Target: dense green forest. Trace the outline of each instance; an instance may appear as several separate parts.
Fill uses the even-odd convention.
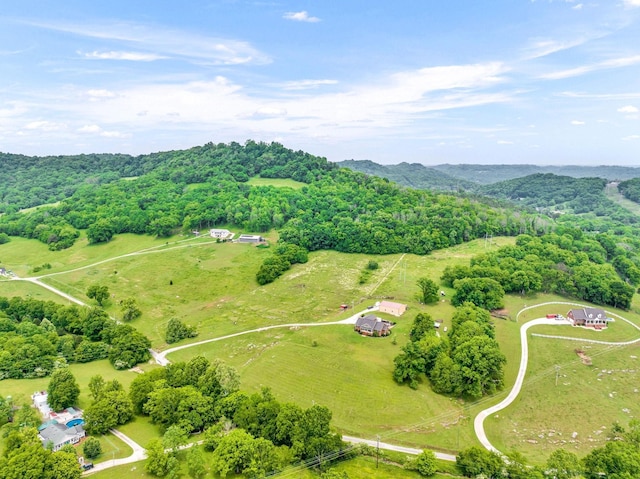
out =
[[[435,392],[477,399],[485,395],[494,393],[505,385],[503,369],[506,361],[495,338],[494,329],[489,312],[471,303],[465,303],[453,313],[451,332],[445,337],[437,336],[433,327],[434,321],[428,314],[420,313],[414,319],[409,337],[410,341],[402,348],[402,352],[394,359],[394,368],[393,377],[399,383],[409,383],[409,387],[416,388],[422,374],[427,377],[431,386]]]
[[[98,185],[113,182],[120,178],[138,176],[153,170],[162,158],[152,155],[134,157],[118,154],[73,155],[38,157],[0,153],[0,213],[16,211],[20,209],[56,202],[70,196],[83,185]]]
[[[80,308],[74,305],[66,306],[50,301],[42,301],[30,298],[16,297],[9,299],[0,296],[0,379],[13,378],[29,378],[46,376],[56,368],[72,362],[88,362],[100,359],[108,358],[117,369],[129,368],[141,362],[148,360],[150,343],[148,339],[129,325],[117,324],[100,308]]]
[[[488,278],[498,283],[505,292],[524,294],[532,292],[544,291],[577,298],[595,303],[629,309],[634,291],[634,286],[640,285],[640,258],[634,251],[616,243],[615,237],[601,233],[593,237],[585,235],[578,229],[561,229],[557,232],[539,237],[524,235],[518,237],[515,246],[503,247],[496,251],[474,257],[468,266],[446,267],[441,280],[447,285],[459,289],[459,282],[469,278]],[[477,306],[485,306],[470,298]]]
[[[108,241],[114,234],[127,232],[164,237],[181,229],[185,232],[225,224],[255,232],[264,232],[272,228],[280,229],[282,240],[310,250],[333,249],[338,251],[383,254],[405,252],[423,254],[489,234],[512,235],[525,232],[540,233],[549,230],[551,222],[533,214],[490,206],[481,200],[402,188],[386,180],[342,169],[322,158],[290,150],[277,143],[268,144],[251,142],[244,144],[209,144],[183,151],[159,153],[151,156],[160,163],[153,171],[136,179],[119,181],[99,186],[85,185],[58,205],[24,213],[5,214],[0,219],[0,234],[40,239],[53,250],[70,247],[79,235],[78,230],[86,229],[89,241],[94,243]],[[245,182],[256,176],[271,178],[290,178],[307,184],[301,189],[250,186]]]

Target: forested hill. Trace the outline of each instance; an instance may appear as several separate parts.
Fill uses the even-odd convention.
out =
[[[386,178],[399,184],[411,187],[417,189],[424,189],[442,191],[450,191],[473,190],[477,185],[472,182],[462,179],[454,177],[450,175],[417,163],[411,164],[405,162],[395,165],[381,165],[368,160],[346,160],[337,163],[340,167],[344,167],[370,175]]]
[[[203,181],[214,173],[226,172],[227,177],[246,182],[250,176],[261,172],[266,162],[270,164],[264,174],[270,177],[290,177],[303,182],[310,170],[329,170],[336,167],[324,159],[312,160],[313,156],[299,151],[294,154],[303,158],[303,165],[299,168],[292,167],[289,156],[295,153],[277,143],[267,144],[248,141],[244,146],[234,142],[227,145],[215,145],[211,144],[182,151],[169,151],[136,156],[121,154],[102,154],[35,157],[0,153],[0,213],[14,212],[20,209],[56,202],[69,197],[82,186],[108,184],[123,178],[137,177],[156,171],[159,177],[177,182],[193,183]],[[281,169],[285,163],[289,165],[286,170]]]
[[[339,168],[326,160],[300,151],[295,152],[275,143],[268,144],[249,141],[244,144],[209,144],[187,150],[158,153],[138,158],[139,163],[149,165],[150,172],[135,178],[99,185],[83,185],[58,205],[21,213],[13,212],[0,216],[0,234],[37,238],[54,250],[70,247],[85,228],[90,242],[108,241],[114,234],[127,232],[165,237],[177,232],[226,225],[243,231],[264,232],[276,227],[282,239],[310,250],[331,249],[340,251],[384,254],[402,252],[423,254],[489,234],[513,235],[524,232],[540,233],[551,228],[551,221],[528,213],[492,207],[480,200],[403,188],[386,180]],[[253,186],[246,182],[256,176],[267,178],[290,178],[307,184],[300,189]]]
[[[627,225],[635,225],[640,222],[640,218],[606,197],[604,191],[607,181],[601,178],[576,178],[548,173],[532,175],[483,186],[476,191],[480,194],[499,199],[509,200],[521,205],[525,205],[553,215],[564,214],[581,215],[586,214],[597,217],[606,217],[611,220]]]
[[[138,176],[153,170],[157,164],[152,155],[135,157],[118,154],[102,154],[35,157],[0,153],[0,213],[56,202],[70,196],[83,184],[103,184],[112,182],[124,177]]]
[[[514,165],[441,164],[431,167],[436,170],[453,177],[481,184],[489,184],[536,174],[550,173],[560,176],[567,176],[577,178],[603,178],[611,181],[616,180],[626,180],[640,176],[640,168],[636,167],[610,166],[575,166],[568,165],[562,166]]]

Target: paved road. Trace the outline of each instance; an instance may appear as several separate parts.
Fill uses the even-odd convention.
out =
[[[145,449],[127,436],[115,429],[111,429],[110,432],[131,447],[133,451],[131,455],[125,458],[111,460],[96,464],[93,468],[83,473],[83,475],[88,475],[113,467],[132,463],[144,460],[146,457],[146,453]]]
[[[567,320],[559,320],[544,318],[530,321],[524,324],[520,329],[521,346],[522,350],[520,364],[516,380],[512,389],[506,398],[499,403],[491,407],[480,412],[474,420],[474,430],[476,435],[481,443],[486,449],[500,453],[491,443],[487,437],[484,428],[484,420],[489,416],[505,408],[513,402],[520,392],[526,372],[528,361],[528,351],[527,332],[529,328],[539,325],[571,325]]]
[[[377,441],[378,440],[370,440],[348,436],[342,436],[343,441],[354,444],[366,444],[370,446],[392,451],[400,452],[412,455],[418,455],[424,451],[421,449],[410,448]],[[457,456],[449,454],[434,452],[435,456],[439,459],[455,462]]]

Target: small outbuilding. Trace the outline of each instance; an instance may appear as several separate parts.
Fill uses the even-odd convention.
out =
[[[253,235],[244,234],[240,235],[237,241],[240,243],[260,243],[264,242],[264,238],[263,237],[258,235]]]
[[[403,304],[389,301],[381,301],[379,305],[379,312],[390,314],[394,316],[400,316],[407,310],[407,306]]]

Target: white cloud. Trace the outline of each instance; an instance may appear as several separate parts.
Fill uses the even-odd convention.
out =
[[[88,90],[86,94],[91,100],[92,101],[96,101],[103,100],[109,98],[113,98],[117,95],[111,91],[103,89],[98,89],[100,90]]]
[[[106,41],[112,49],[113,43],[125,46],[122,50],[97,51],[88,53],[96,58],[138,61],[150,61],[162,58],[177,58],[196,63],[223,65],[230,65],[251,63],[256,64],[270,63],[271,59],[248,43],[243,41],[196,34],[187,31],[167,28],[157,25],[148,25],[130,22],[112,22],[108,23],[82,24],[47,23],[29,23],[33,26]],[[142,54],[140,50],[147,52]]]
[[[110,138],[127,138],[131,137],[131,134],[127,133],[123,133],[116,131],[102,131],[99,136]]]
[[[625,141],[637,140],[640,139],[640,135],[634,134],[635,135],[631,135],[626,137],[621,138]]]
[[[578,76],[595,71],[606,69],[619,68],[634,65],[640,63],[640,55],[613,59],[580,67],[569,69],[541,75],[540,78],[553,80],[562,79]]]
[[[640,0],[623,0],[625,6],[629,8],[631,8],[640,7]]]
[[[50,131],[56,131],[64,129],[68,126],[63,123],[54,122],[46,121],[34,121],[29,123],[25,127],[25,129],[32,130],[38,130],[47,132]]]
[[[622,107],[617,109],[618,112],[625,113],[638,113],[639,111],[639,109],[637,107],[629,105]]]
[[[285,82],[280,86],[285,90],[301,90],[314,89],[324,85],[333,85],[338,84],[338,80],[321,79],[323,80],[312,80],[302,80]]]
[[[78,132],[83,133],[98,133],[102,131],[102,130],[98,125],[92,124],[94,125],[85,125],[77,130]]]
[[[287,115],[286,109],[274,107],[261,107],[253,113],[252,117],[257,118],[266,118],[283,117]]]
[[[584,121],[574,120],[570,122],[572,123],[570,124],[578,126],[581,125],[585,125],[586,123]]]
[[[551,54],[569,49],[583,44],[589,40],[589,38],[580,38],[577,39],[561,41],[548,39],[537,39],[532,41],[529,46],[524,49],[525,59],[534,59],[546,56]]]
[[[167,58],[168,57],[156,54],[138,52],[116,51],[108,51],[102,52],[94,51],[89,53],[77,52],[82,56],[89,59],[108,60],[142,61],[147,62],[154,61]]]
[[[583,4],[581,2],[580,4],[576,4],[576,5],[572,7],[572,9],[577,10],[581,10],[583,8]]]
[[[498,139],[497,144],[502,145],[510,145],[515,144],[511,141],[501,140],[499,140]]]
[[[298,12],[288,12],[283,15],[283,18],[289,20],[314,23],[322,20],[318,17],[310,16],[307,11],[302,11]]]
[[[96,134],[102,137],[111,138],[128,138],[132,136],[128,133],[123,133],[116,131],[106,131],[96,124],[91,125],[86,125],[82,127],[77,129],[77,132],[82,133]]]

